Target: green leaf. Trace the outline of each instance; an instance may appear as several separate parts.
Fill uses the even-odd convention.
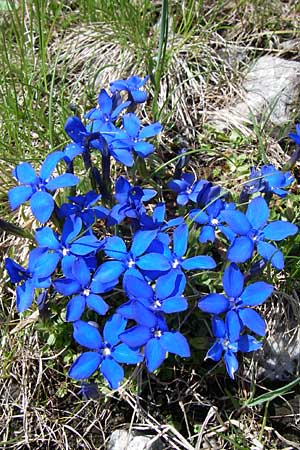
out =
[[[280,396],[284,395],[291,392],[290,390],[295,386],[300,383],[300,376],[293,381],[286,385],[277,389],[261,395],[251,401],[247,401],[245,402],[245,406],[249,406],[250,407],[260,405],[266,402],[269,402]]]

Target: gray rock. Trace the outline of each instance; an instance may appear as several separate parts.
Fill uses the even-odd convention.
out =
[[[151,435],[141,435],[133,434],[126,430],[115,430],[111,435],[108,443],[107,450],[163,450],[163,445],[161,439],[155,439],[155,436]]]
[[[243,100],[227,108],[222,109],[212,114],[210,123],[218,129],[222,130],[230,128],[240,128],[243,132],[243,124],[251,124],[254,118],[258,119],[262,116],[275,126],[281,126],[287,123],[292,119],[293,111],[299,103],[300,93],[300,62],[284,60],[286,59],[266,55],[258,59],[247,74],[241,86],[241,96]]]

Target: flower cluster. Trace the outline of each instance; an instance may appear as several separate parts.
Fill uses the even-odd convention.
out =
[[[283,220],[269,221],[271,195],[286,196],[286,189],[293,181],[291,174],[281,172],[270,165],[252,170],[249,182],[245,185],[242,196],[247,197],[248,207],[233,203],[221,188],[188,172],[182,173],[187,161],[176,167],[177,178],[168,181],[163,188],[159,201],[154,200],[159,196],[152,186],[142,187],[139,177],[135,183],[121,175],[116,178],[112,196],[110,158],[128,167],[134,166],[139,158],[146,158],[154,152],[154,145],[147,140],[158,135],[162,129],[159,122],[143,126],[135,112],[139,104],[147,101],[147,94],[142,88],[148,80],[133,76],[125,80],[118,80],[110,84],[110,93],[102,89],[98,97],[98,105],[81,118],[74,116],[67,120],[65,130],[72,141],[63,150],[51,153],[44,161],[38,175],[30,163],[20,163],[12,172],[19,184],[7,193],[13,210],[29,200],[33,216],[39,223],[34,233],[35,246],[29,253],[27,269],[8,257],[5,263],[11,282],[16,284],[16,300],[18,312],[22,313],[30,307],[35,299],[39,303],[56,298],[65,310],[66,321],[72,323],[74,340],[86,349],[71,366],[68,374],[77,380],[87,379],[98,369],[112,389],[117,389],[124,378],[123,364],[139,364],[144,361],[149,372],[157,370],[170,353],[187,358],[191,355],[187,339],[173,316],[189,309],[190,271],[200,277],[203,271],[222,270],[224,262],[212,244],[221,242],[228,247],[223,277],[224,294],[211,292],[198,299],[199,310],[212,315],[212,328],[215,339],[213,346],[208,350],[207,357],[217,361],[223,356],[229,376],[233,378],[238,367],[237,352],[248,352],[260,348],[261,344],[257,337],[248,334],[249,330],[257,336],[265,336],[265,322],[253,308],[261,304],[272,294],[273,286],[265,281],[248,282],[249,278],[268,263],[280,271],[284,266],[283,253],[273,244],[297,233],[298,226]],[[185,216],[168,217],[168,211],[162,195],[175,191],[174,201],[185,210]],[[85,193],[80,189],[79,178],[73,174],[81,157],[93,189]],[[67,202],[61,200],[58,190],[72,188]],[[189,246],[190,235],[198,232],[199,245]],[[250,266],[250,272],[243,274],[246,263]],[[96,165],[100,157],[102,162],[102,171]],[[201,250],[205,244],[205,255]]]

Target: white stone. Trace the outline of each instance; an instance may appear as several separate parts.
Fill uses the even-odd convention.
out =
[[[162,450],[163,446],[161,440],[154,440],[155,436],[145,435],[134,435],[130,433],[126,430],[115,430],[111,435],[108,443],[107,450]]]
[[[299,106],[300,90],[300,62],[286,60],[278,57],[266,55],[257,60],[246,75],[241,87],[241,100],[230,106],[213,113],[210,120],[211,124],[220,130],[231,128],[238,128],[243,129],[243,124],[252,124],[254,118],[258,120],[263,119],[267,119],[272,124],[276,126],[281,126],[289,122],[292,118],[293,114]]]

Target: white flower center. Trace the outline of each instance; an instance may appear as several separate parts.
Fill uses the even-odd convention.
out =
[[[102,351],[102,355],[105,357],[110,355],[111,354],[111,350],[107,347],[105,347]]]

